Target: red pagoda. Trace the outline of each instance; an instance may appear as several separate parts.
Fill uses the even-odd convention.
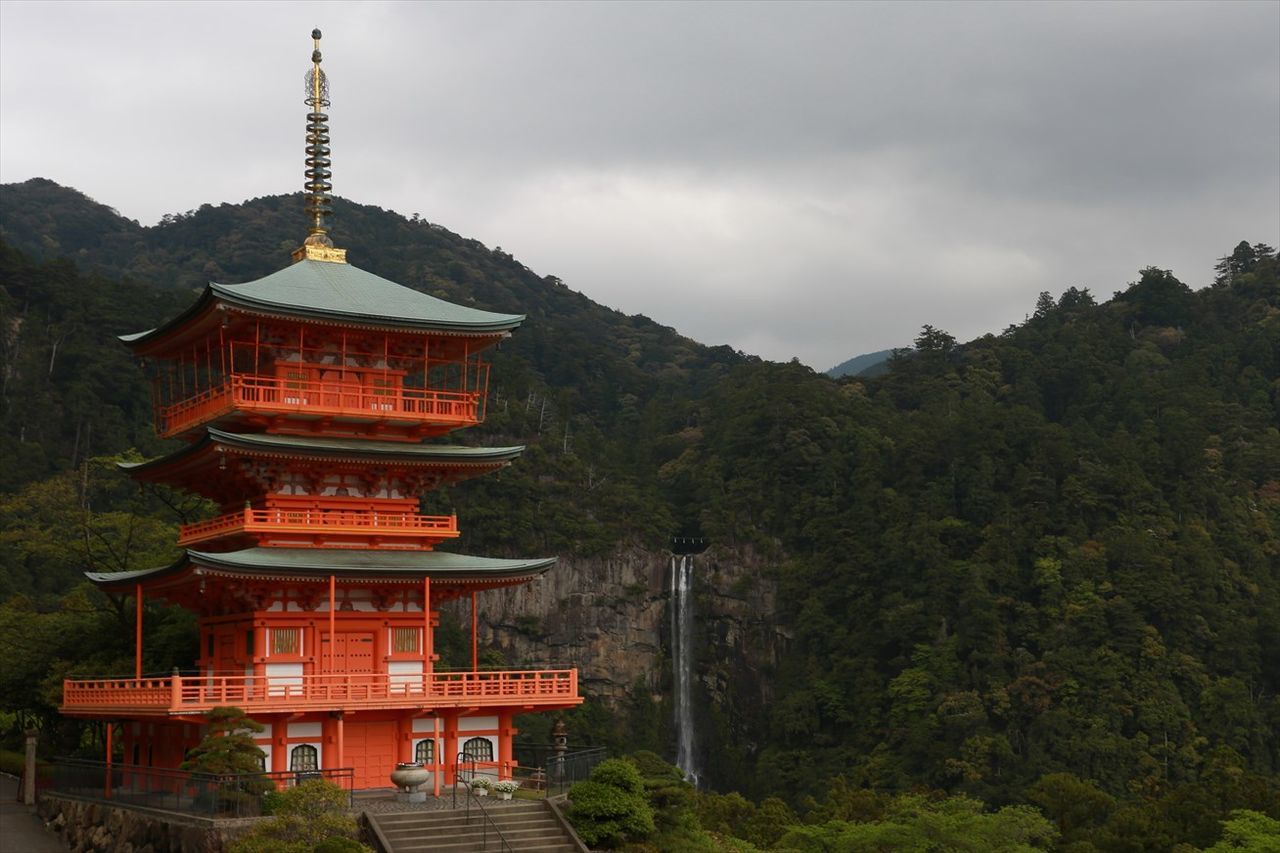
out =
[[[257,739],[272,772],[353,768],[355,788],[385,787],[397,762],[422,761],[433,774],[435,790],[453,782],[459,754],[498,778],[511,777],[514,714],[579,705],[576,670],[479,670],[476,657],[476,595],[483,590],[525,583],[551,568],[555,558],[516,560],[476,557],[434,550],[460,534],[456,516],[423,515],[418,498],[436,488],[500,469],[520,455],[522,447],[481,448],[422,442],[483,421],[488,378],[487,350],[512,332],[525,318],[456,306],[351,266],[326,234],[331,202],[327,121],[328,90],[316,32],[308,90],[307,194],[311,228],[292,265],[256,281],[232,285],[210,283],[189,310],[158,328],[121,338],[154,369],[157,431],[187,444],[167,457],[125,467],[135,478],[200,493],[220,506],[217,518],[181,527],[178,544],[187,550],[173,565],[142,571],[87,575],[107,593],[134,596],[138,628],[134,679],[68,679],[61,712],[120,724],[125,765],[176,768],[203,735],[204,713],[217,706],[238,706],[267,728]],[[200,638],[198,674],[142,677],[142,605],[146,599],[169,601],[197,613]],[[440,603],[463,596],[471,597],[472,669],[437,672],[434,639]]]

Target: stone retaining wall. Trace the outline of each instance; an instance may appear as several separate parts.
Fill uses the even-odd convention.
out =
[[[249,830],[260,818],[215,820],[150,809],[113,806],[106,803],[46,792],[41,794],[37,807],[40,816],[73,853],[222,853],[226,844]]]

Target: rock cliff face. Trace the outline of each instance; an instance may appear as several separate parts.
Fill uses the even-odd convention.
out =
[[[672,554],[630,548],[602,558],[564,559],[547,575],[521,587],[482,593],[479,600],[479,642],[501,649],[512,665],[570,665],[578,667],[582,692],[617,708],[640,692],[656,704],[669,707],[672,676],[670,670]],[[764,707],[770,698],[768,675],[787,639],[777,624],[776,588],[764,576],[767,564],[751,552],[714,549],[694,556],[693,575],[696,661],[695,686],[704,712],[698,722],[699,740],[705,750],[714,736],[711,715],[715,715],[724,736],[752,740],[749,723],[734,709]],[[458,614],[469,622],[464,602]]]

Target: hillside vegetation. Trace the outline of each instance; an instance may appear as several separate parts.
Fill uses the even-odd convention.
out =
[[[774,702],[730,702],[710,709],[714,786],[793,810],[810,803],[814,839],[846,831],[826,824],[918,807],[899,795],[927,789],[995,806],[1034,804],[1055,823],[1061,849],[1160,850],[1214,844],[1233,808],[1280,816],[1280,266],[1271,247],[1243,242],[1220,260],[1217,279],[1196,290],[1154,266],[1109,298],[1078,289],[1041,297],[1027,323],[965,343],[929,325],[880,377],[834,380],[797,364],[775,364],[695,343],[652,321],[608,310],[494,249],[387,211],[339,201],[335,232],[358,266],[454,301],[530,316],[496,358],[488,424],[459,438],[529,444],[527,458],[509,470],[431,499],[463,510],[467,551],[590,554],[638,543],[656,549],[677,532],[750,548],[770,559],[789,647],[772,674]],[[119,483],[100,457],[157,452],[142,375],[110,336],[143,328],[175,312],[205,280],[242,281],[282,267],[298,233],[300,201],[282,196],[201,209],[144,229],[50,181],[1,188],[0,323],[0,446],[8,463],[0,473],[0,631],[20,652],[0,664],[4,710],[50,719],[59,673],[128,663],[129,613],[76,586],[87,565],[139,568],[168,558],[174,523],[201,508]],[[155,614],[157,670],[187,655],[182,614]],[[596,721],[601,739],[632,748],[638,731],[624,715]]]

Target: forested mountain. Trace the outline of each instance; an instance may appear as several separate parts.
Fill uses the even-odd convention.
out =
[[[893,354],[894,350],[890,349],[855,356],[826,371],[827,375],[837,379],[849,376],[878,376],[887,371],[888,361]]]
[[[837,784],[889,793],[929,788],[997,804],[1034,803],[1057,824],[1063,850],[1160,850],[1213,844],[1232,808],[1280,814],[1280,266],[1271,247],[1243,242],[1220,261],[1217,279],[1196,290],[1154,266],[1109,298],[1076,289],[1041,297],[1027,323],[965,343],[929,326],[876,377],[835,380],[796,364],[775,364],[695,343],[649,320],[615,313],[503,254],[424,222],[339,200],[334,232],[356,265],[454,301],[531,316],[497,357],[488,423],[465,440],[529,443],[527,458],[501,475],[459,486],[470,525],[463,548],[499,552],[602,553],[684,532],[763,555],[780,600],[778,632],[790,639],[769,674],[774,700],[712,707],[713,785],[759,797],[778,794],[808,815],[776,811],[770,820],[851,821],[875,803],[863,796],[807,800]],[[46,637],[49,646],[0,664],[0,692],[7,710],[49,713],[48,654],[68,656],[67,667],[98,671],[121,650],[99,642],[93,662],[73,644],[93,596],[71,591],[83,567],[159,559],[176,518],[161,495],[139,494],[85,460],[129,451],[156,454],[142,376],[110,337],[172,315],[205,280],[241,281],[282,267],[299,232],[298,198],[276,197],[201,209],[144,229],[62,187],[34,180],[0,193],[0,327],[3,331],[0,442],[7,463],[0,475],[0,595],[0,633]],[[154,655],[181,655],[182,619],[157,615],[165,634]],[[637,730],[621,710],[608,737],[623,747]],[[95,604],[104,625],[127,616]]]

